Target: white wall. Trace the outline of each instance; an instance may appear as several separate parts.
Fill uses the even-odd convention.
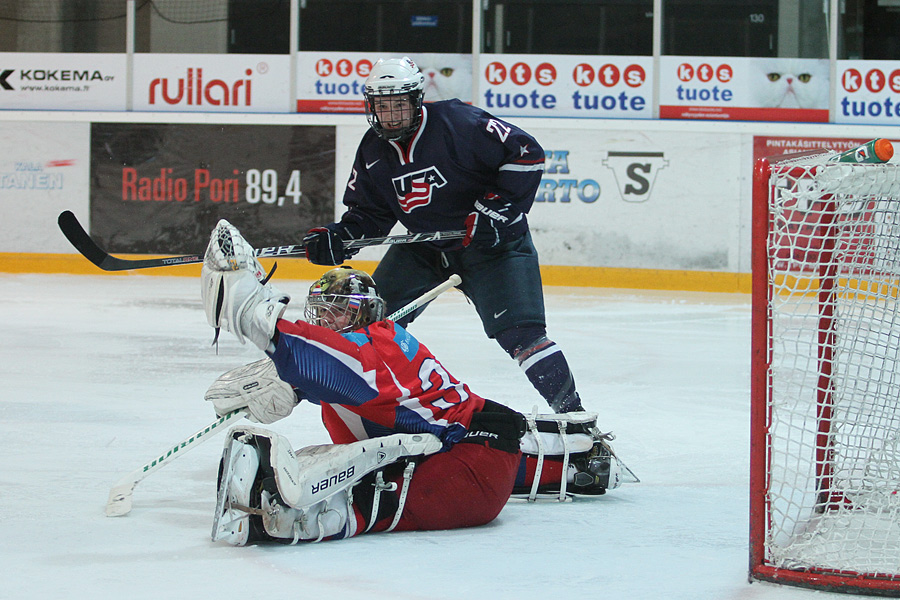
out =
[[[545,174],[546,183],[529,217],[537,245],[545,265],[583,266],[750,273],[750,205],[754,136],[791,136],[815,138],[900,138],[900,130],[892,127],[770,123],[547,119],[521,118],[514,121],[536,136],[550,156]],[[89,122],[229,123],[337,125],[336,186],[339,204],[358,141],[367,128],[363,115],[241,115],[185,113],[119,113],[0,111],[0,222],[0,253],[75,253],[56,228],[56,217],[62,210],[71,209],[86,223],[89,212]],[[624,176],[634,158],[643,165],[653,163],[650,171],[638,170],[642,182]],[[359,258],[378,259],[381,251],[369,248]]]

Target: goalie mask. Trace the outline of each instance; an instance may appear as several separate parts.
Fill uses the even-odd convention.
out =
[[[307,322],[334,330],[339,333],[353,331],[384,319],[385,307],[384,300],[379,296],[374,282],[370,276],[362,271],[344,267],[330,270],[320,277],[310,288],[305,309],[305,318]]]
[[[407,57],[400,59],[379,59],[372,68],[364,86],[364,95],[367,118],[371,127],[380,138],[390,141],[405,141],[418,129],[422,116],[423,91],[426,79],[417,65]]]

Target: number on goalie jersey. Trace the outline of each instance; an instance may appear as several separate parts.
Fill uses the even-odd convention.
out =
[[[439,437],[447,448],[462,439],[474,413],[483,409],[484,400],[448,373],[427,348],[400,326],[388,321],[380,321],[353,332],[341,334],[302,322],[293,323],[283,320],[278,323],[278,343],[272,357],[283,380],[302,391],[313,402],[321,405],[323,421],[335,443],[346,443],[394,433],[431,433]]]

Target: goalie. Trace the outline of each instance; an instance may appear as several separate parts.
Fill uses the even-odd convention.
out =
[[[252,421],[269,424],[290,414],[301,398],[320,405],[323,422],[334,444],[304,448],[295,453],[287,438],[256,426],[236,427],[229,432],[220,467],[213,538],[237,545],[266,541],[289,543],[345,538],[367,532],[458,528],[486,524],[495,518],[515,490],[533,498],[545,492],[599,495],[620,482],[619,464],[603,439],[590,435],[592,416],[579,413],[528,418],[500,404],[478,396],[444,369],[427,348],[400,326],[384,318],[384,303],[367,273],[342,267],[328,271],[310,287],[303,322],[281,319],[290,297],[259,281],[265,274],[251,247],[230,224],[221,220],[212,234],[201,276],[203,304],[209,323],[259,347],[270,357],[224,374],[206,393],[220,415],[245,406]]]

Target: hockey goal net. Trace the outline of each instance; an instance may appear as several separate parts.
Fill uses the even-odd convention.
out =
[[[753,272],[750,578],[841,591],[900,596],[900,305],[900,164],[855,164],[831,162],[835,153],[809,154],[758,160],[755,168],[753,198]]]

